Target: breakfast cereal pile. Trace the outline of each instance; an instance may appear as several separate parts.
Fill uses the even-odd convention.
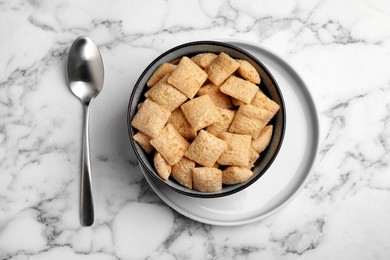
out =
[[[252,169],[256,161],[269,144],[272,136],[273,126],[268,124],[279,109],[279,105],[264,94],[259,87],[261,80],[257,71],[248,61],[235,59],[222,52],[217,55],[213,53],[202,53],[190,58],[185,56],[178,60],[178,64],[164,63],[156,70],[147,82],[149,88],[145,94],[146,99],[138,105],[138,110],[131,122],[132,126],[139,130],[133,137],[146,153],[154,153],[153,161],[156,171],[162,179],[167,180],[170,176],[183,186],[203,192],[214,192],[222,189],[222,185],[230,185],[245,182],[253,175]]]

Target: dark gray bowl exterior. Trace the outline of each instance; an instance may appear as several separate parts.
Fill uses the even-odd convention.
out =
[[[139,78],[134,87],[129,101],[127,118],[128,126],[128,132],[130,141],[138,160],[143,168],[157,181],[166,187],[182,194],[194,197],[207,198],[214,198],[229,195],[244,189],[253,183],[261,177],[271,165],[278,153],[283,140],[285,127],[285,108],[282,94],[275,80],[265,66],[253,56],[247,52],[239,48],[232,45],[220,42],[210,41],[201,41],[199,42],[192,42],[181,45],[167,51],[154,60],[145,70]],[[141,102],[145,99],[144,94],[148,88],[146,83],[154,71],[162,64],[174,60],[183,56],[193,56],[199,53],[205,52],[210,52],[218,54],[224,52],[234,58],[246,60],[252,64],[259,73],[262,81],[259,87],[266,95],[279,104],[281,108],[270,123],[274,125],[274,132],[270,144],[257,161],[253,170],[254,174],[249,180],[241,184],[223,186],[223,189],[217,192],[211,192],[207,193],[189,189],[181,185],[171,178],[166,181],[162,180],[158,175],[153,165],[153,155],[149,155],[133,140],[133,136],[138,131],[131,126],[131,122],[137,110],[137,104]]]

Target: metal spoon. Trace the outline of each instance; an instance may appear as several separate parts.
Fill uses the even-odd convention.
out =
[[[89,138],[89,105],[102,89],[104,78],[104,73],[103,62],[98,48],[90,38],[83,36],[77,38],[73,43],[69,51],[67,65],[67,80],[70,88],[74,95],[80,99],[83,105],[84,119],[83,146],[82,152],[81,185],[80,212],[81,224],[84,226],[89,226],[93,224],[94,220],[94,210],[92,194],[91,166],[90,163]]]

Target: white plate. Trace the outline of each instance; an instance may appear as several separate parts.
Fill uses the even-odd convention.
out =
[[[192,219],[205,223],[214,225],[227,226],[241,225],[257,221],[275,212],[290,201],[303,185],[307,179],[316,157],[318,151],[319,133],[319,126],[317,112],[312,98],[304,82],[289,64],[271,51],[248,42],[230,40],[225,42],[232,44],[247,51],[259,59],[270,71],[276,80],[282,92],[286,108],[286,127],[284,140],[278,155],[272,165],[260,179],[244,190],[226,197],[209,199],[205,198],[196,198],[182,195],[160,185],[144,172],[145,177],[153,189],[163,201],[176,211]]]

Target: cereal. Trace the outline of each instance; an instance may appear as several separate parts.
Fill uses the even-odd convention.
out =
[[[219,112],[219,117],[216,123],[215,123],[211,125],[207,126],[206,130],[210,133],[216,136],[220,136],[219,135],[224,132],[227,132],[231,125],[231,124],[236,112],[233,110],[218,108]]]
[[[192,170],[192,168],[195,168],[195,162],[183,156],[180,161],[176,164],[172,166],[172,170],[171,175],[174,179],[182,185],[190,189],[192,189],[193,185]]]
[[[153,138],[158,135],[163,128],[167,122],[171,114],[171,112],[165,108],[154,102],[148,99],[146,99],[133,118],[131,125],[135,128],[147,135]]]
[[[196,94],[202,85],[207,79],[207,73],[205,72],[197,65],[187,57],[183,57],[180,61],[175,70],[171,74],[168,78],[168,83],[172,85],[185,94],[188,98],[192,99]]]
[[[133,138],[147,154],[156,150],[153,157],[154,166],[157,173],[164,181],[171,177],[186,188],[204,192],[216,192],[222,189],[222,185],[232,185],[248,181],[254,174],[251,170],[271,141],[273,132],[273,126],[268,124],[280,108],[279,104],[267,97],[256,84],[260,84],[261,80],[260,75],[252,64],[244,60],[236,60],[222,52],[217,55],[213,53],[200,53],[190,58],[185,56],[163,64],[154,72],[147,83],[150,88],[144,95],[147,99],[137,105],[138,110],[131,122],[132,126],[139,130]]]
[[[178,89],[167,83],[167,79],[169,76],[168,74],[157,83],[145,93],[145,97],[146,97],[157,103],[162,106],[171,111],[175,110],[177,108],[187,100],[187,97],[181,92]]]
[[[198,135],[195,139],[191,144],[186,152],[185,151],[185,156],[199,164],[207,167],[211,167],[215,164],[217,160],[227,147],[226,142],[203,130],[201,130]]]
[[[251,104],[258,107],[264,108],[271,112],[270,117],[272,118],[280,108],[280,106],[275,102],[266,96],[263,92],[259,90],[253,99]]]
[[[170,165],[176,164],[182,157],[189,146],[189,144],[171,124],[167,124],[159,134],[158,136],[150,140],[151,145],[159,152]]]
[[[232,104],[231,97],[227,95],[226,95],[220,91],[218,86],[214,85],[213,83],[209,83],[200,88],[198,92],[197,93],[198,96],[201,96],[207,94],[210,96],[216,106],[222,108],[230,109],[234,106]]]
[[[177,66],[169,63],[163,63],[160,67],[156,69],[156,70],[152,75],[148,81],[147,84],[148,87],[152,87],[166,75],[172,72],[176,67]]]
[[[237,70],[238,72],[244,79],[249,81],[255,84],[260,84],[261,80],[260,79],[259,73],[256,70],[248,61],[244,60],[236,60],[238,61],[240,65],[238,69]]]
[[[253,174],[253,173],[250,169],[243,167],[231,166],[222,171],[222,183],[230,185],[235,184],[241,183],[247,181]]]
[[[171,173],[171,165],[168,164],[166,160],[162,157],[160,153],[156,152],[153,159],[154,163],[154,165],[158,174],[163,180],[167,180],[169,177]]]
[[[249,157],[249,161],[247,167],[248,168],[250,169],[254,167],[254,163],[257,161],[260,156],[260,153],[257,152],[253,147],[253,146],[250,149]],[[253,141],[252,140],[252,145],[253,145]]]
[[[190,125],[183,112],[181,109],[182,108],[178,108],[172,112],[170,118],[169,117],[168,123],[173,125],[178,132],[186,139],[189,140],[194,139],[197,135],[197,131]]]
[[[264,128],[260,133],[258,137],[252,141],[252,148],[257,151],[256,152],[260,153],[264,151],[269,144],[271,140],[272,137],[273,127],[272,125],[269,125],[265,127]]]
[[[257,138],[261,131],[267,124],[270,118],[270,113],[268,110],[250,105],[241,105],[237,111],[232,123],[229,129],[229,132],[240,134],[252,135],[252,138]]]
[[[203,69],[207,67],[217,56],[216,54],[212,53],[201,53],[191,58],[191,60],[197,64],[197,65]]]
[[[227,149],[222,154],[217,161],[220,165],[229,165],[240,166],[247,167],[249,160],[249,156],[251,145],[252,140],[251,136],[247,135],[242,135],[225,132],[220,135],[220,138],[225,141],[226,141],[227,145]]]
[[[145,152],[149,154],[150,153],[154,150],[154,148],[150,143],[150,137],[139,131],[133,137],[133,138],[141,147]]]
[[[208,94],[195,98],[183,104],[181,108],[185,116],[192,127],[197,131],[205,127],[214,123],[218,120],[218,111],[212,100]]]
[[[204,70],[207,72],[209,80],[216,85],[219,86],[235,71],[236,71],[239,66],[239,63],[233,59],[228,55],[222,52],[210,63],[210,65]]]
[[[218,191],[222,189],[222,172],[220,169],[209,167],[201,167],[197,168],[192,168],[193,180],[193,188],[199,191],[206,192],[213,192]]]
[[[259,88],[254,84],[248,81],[242,79],[235,76],[230,76],[220,88],[220,91],[247,104],[250,104],[252,100],[255,96]]]

